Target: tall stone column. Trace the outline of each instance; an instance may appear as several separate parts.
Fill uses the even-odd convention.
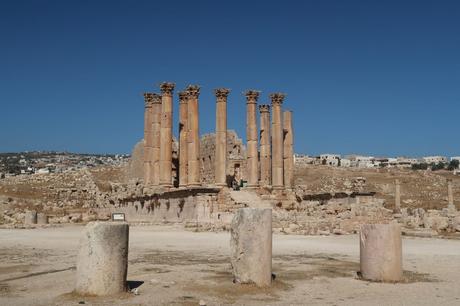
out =
[[[453,193],[452,180],[453,179],[447,179],[448,195],[448,208],[456,210],[455,209]]]
[[[144,179],[144,184],[147,185],[151,184],[152,173],[151,172],[152,168],[153,138],[152,128],[153,110],[153,93],[144,93],[145,110],[144,113],[144,161],[143,165]]]
[[[394,212],[399,213],[401,208],[401,200],[400,187],[400,183],[399,179],[396,179],[395,182],[395,207]]]
[[[281,93],[274,93],[270,95],[272,106],[272,183],[273,189],[283,189],[284,185],[283,180],[284,180],[283,169],[283,130],[281,110],[281,106],[283,102],[285,95]]]
[[[245,93],[247,100],[247,126],[246,130],[247,134],[247,179],[249,188],[253,188],[258,186],[258,151],[257,149],[258,143],[256,111],[257,106],[257,102],[259,95],[259,91],[249,90]]]
[[[160,179],[160,185],[167,187],[172,187],[172,123],[173,111],[172,96],[175,85],[176,84],[164,82],[160,86],[162,97],[161,127],[160,134],[160,161],[159,165]]]
[[[215,171],[215,182],[217,186],[227,186],[226,177],[227,155],[227,98],[229,93],[229,89],[223,88],[215,89],[216,101],[216,132]]]
[[[151,172],[150,170],[151,178],[151,182],[153,186],[158,186],[160,181],[160,148],[161,136],[160,138],[161,128],[162,100],[161,96],[157,94],[153,94],[152,119],[152,132],[153,136],[152,149]]]
[[[199,86],[194,85],[190,85],[187,87],[188,101],[188,119],[187,121],[188,127],[188,180],[187,185],[191,187],[197,186],[201,186],[200,171],[200,161],[199,157],[200,153],[199,125],[199,120],[198,99],[200,91]]]
[[[292,111],[283,111],[283,128],[284,132],[283,147],[284,150],[283,155],[284,179],[285,188],[292,189],[294,184],[294,162],[293,153],[294,155],[293,146],[293,139],[292,116]]]
[[[270,105],[259,105],[260,119],[260,186],[267,186],[271,185],[271,149],[270,126]]]
[[[188,99],[187,92],[183,91],[179,93],[179,111],[180,115],[179,130],[179,186],[182,187],[186,186],[188,181],[188,175],[187,171],[188,165],[188,144],[187,137],[188,133],[187,129],[188,129],[187,123],[188,117]]]

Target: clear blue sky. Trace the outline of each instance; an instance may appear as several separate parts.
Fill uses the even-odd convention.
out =
[[[0,1],[0,152],[27,150],[64,150],[80,152],[126,153],[143,137],[143,91],[158,91],[158,84],[163,81],[175,81],[179,90],[191,83],[201,85],[200,108],[200,129],[202,134],[215,130],[215,100],[212,89],[219,87],[230,87],[228,125],[245,138],[245,101],[242,92],[247,89],[262,90],[260,103],[268,103],[268,93],[279,91],[287,93],[284,108],[294,110],[295,152],[313,154],[324,152],[381,155],[426,155],[431,154],[460,155],[460,1],[194,1],[5,1]],[[177,133],[177,98],[175,94],[175,129]]]

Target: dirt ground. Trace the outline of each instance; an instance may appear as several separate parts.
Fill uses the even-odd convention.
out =
[[[317,165],[310,165],[307,167],[295,169],[295,184],[305,186],[306,191],[313,194],[327,192],[340,192],[348,189],[346,183],[351,181],[356,178],[365,178],[366,183],[362,191],[376,192],[376,197],[386,200],[385,208],[394,209],[395,179],[399,179],[401,184],[401,207],[406,208],[441,209],[447,207],[447,179],[452,179],[453,185],[454,199],[460,199],[460,176],[453,175],[451,171],[444,170],[434,171],[416,171],[408,169],[389,168],[375,169],[351,168],[334,167]],[[460,209],[460,201],[456,200],[457,209]]]
[[[79,237],[83,226],[67,226],[63,227],[35,229],[0,229],[0,305],[197,305],[201,299],[209,305],[432,305],[460,305],[460,241],[422,238],[403,238],[405,281],[400,284],[373,283],[357,279],[356,273],[359,269],[359,245],[357,236],[315,236],[273,235],[273,272],[277,275],[273,285],[270,289],[259,289],[252,286],[233,284],[229,260],[229,233],[189,232],[177,227],[155,226],[132,226],[130,230],[130,242],[128,278],[130,286],[138,288],[139,296],[130,293],[108,298],[84,297],[73,294],[76,258]]]

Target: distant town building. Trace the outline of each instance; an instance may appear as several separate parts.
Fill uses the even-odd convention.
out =
[[[320,164],[324,165],[335,166],[340,166],[340,162],[341,156],[337,154],[322,154],[319,156],[320,162]]]
[[[424,162],[429,164],[434,163],[441,163],[439,162],[447,163],[448,161],[447,157],[441,156],[427,156],[422,158]]]

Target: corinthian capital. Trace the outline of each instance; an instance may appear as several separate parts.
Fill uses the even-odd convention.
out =
[[[154,94],[149,92],[147,92],[142,95],[144,95],[144,99],[145,107],[147,108],[152,107],[152,105],[154,98]]]
[[[160,84],[160,89],[162,94],[164,95],[171,96],[174,89],[175,85],[174,83],[164,82]]]
[[[200,91],[200,87],[197,85],[188,85],[186,89],[188,96],[188,97],[197,98],[199,97]]]
[[[272,103],[272,107],[274,105],[281,105],[283,103],[285,96],[285,94],[281,93],[273,93],[269,95]]]
[[[266,104],[262,104],[264,105],[259,105],[259,112],[262,113],[268,113],[270,110],[270,105]]]
[[[247,103],[256,103],[258,99],[260,92],[255,90],[249,90],[245,92],[245,95],[247,99]]]
[[[218,88],[214,90],[215,96],[216,94],[217,102],[226,101],[227,98],[230,91],[229,89],[225,88]]]
[[[152,93],[153,99],[153,104],[161,104],[161,95],[160,95],[156,93]]]
[[[187,103],[188,93],[185,89],[184,91],[180,91],[178,94],[179,98],[179,102],[180,104]]]

